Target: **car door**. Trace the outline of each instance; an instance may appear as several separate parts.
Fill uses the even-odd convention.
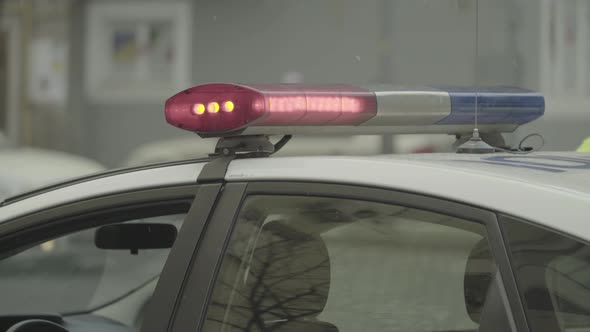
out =
[[[527,331],[526,321],[495,214],[478,208],[434,198],[382,189],[332,184],[302,183],[252,182],[244,191],[243,184],[233,183],[227,185],[192,262],[193,268],[186,279],[175,316],[168,331],[348,331]],[[147,325],[143,332],[164,331]]]
[[[172,316],[179,291],[205,223],[221,189],[221,184],[190,185],[170,185],[101,195],[53,206],[0,224],[0,272],[0,286],[3,292],[4,308],[0,314],[0,324],[4,329],[23,318],[65,319],[66,328],[74,326],[116,331],[133,330],[146,323],[167,325]],[[125,222],[162,223],[172,223],[180,229],[173,247],[169,250],[140,251],[138,256],[128,251],[99,251],[94,244],[95,231],[99,226]],[[153,294],[156,283],[160,284],[167,291]],[[155,310],[150,312],[151,304],[155,304]],[[62,314],[58,317],[46,312]]]

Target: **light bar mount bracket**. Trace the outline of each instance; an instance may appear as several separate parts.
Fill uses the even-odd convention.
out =
[[[222,137],[218,140],[214,153],[209,155],[212,159],[203,168],[197,179],[198,184],[204,183],[219,182],[224,180],[227,169],[232,160],[236,159],[253,158],[267,157],[276,151],[275,145],[271,143],[268,136],[262,135],[253,135],[251,136],[242,136]]]
[[[456,140],[452,147],[459,153],[466,153],[470,154],[485,153],[493,153],[494,151],[486,150],[486,148],[497,147],[507,149],[509,149],[505,142],[504,138],[500,132],[480,132],[475,128],[473,133],[465,134],[459,134],[455,135]],[[480,146],[478,142],[482,142],[487,146]],[[474,140],[474,135],[477,136]],[[477,140],[478,144],[475,144]]]
[[[215,152],[209,156],[211,157],[236,155],[237,159],[238,158],[266,157],[275,152],[275,147],[269,140],[268,136],[260,135],[254,135],[252,136],[247,136],[225,137],[220,138],[215,148]]]

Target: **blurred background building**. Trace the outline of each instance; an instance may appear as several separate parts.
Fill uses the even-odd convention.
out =
[[[547,95],[547,110],[544,118],[522,128],[506,139],[516,142],[530,132],[541,132],[545,138],[545,149],[572,150],[590,133],[590,0],[448,0],[337,0],[315,1],[253,0],[160,0],[2,0],[0,10],[0,129],[2,144],[11,148],[32,147],[61,151],[95,160],[108,167],[190,157],[210,152],[214,143],[175,129],[164,122],[163,105],[166,98],[186,87],[208,82],[282,82],[418,85],[508,85],[540,90]],[[392,136],[383,137],[301,138],[285,149],[284,153],[371,154],[385,152],[429,152],[450,150],[454,138],[445,136]]]

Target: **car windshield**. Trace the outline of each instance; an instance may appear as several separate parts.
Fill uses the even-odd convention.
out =
[[[133,294],[152,293],[170,249],[139,250],[136,255],[127,250],[117,250],[99,249],[95,244],[95,235],[98,228],[90,228],[46,241],[0,260],[0,291],[3,295],[0,299],[0,311],[1,315],[46,313],[77,314],[91,312],[99,313],[102,308],[126,298],[134,298]],[[129,221],[129,223],[160,223],[171,224],[179,228],[184,218],[184,214],[147,218]]]

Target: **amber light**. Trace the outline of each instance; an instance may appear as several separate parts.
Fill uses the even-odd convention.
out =
[[[195,104],[193,107],[192,112],[193,114],[200,115],[205,113],[205,106],[202,104]]]
[[[220,107],[218,103],[216,102],[212,102],[208,104],[207,109],[209,113],[217,113],[219,111]]]
[[[233,102],[231,101],[226,101],[224,104],[224,111],[227,112],[231,112],[233,111],[235,106]]]

